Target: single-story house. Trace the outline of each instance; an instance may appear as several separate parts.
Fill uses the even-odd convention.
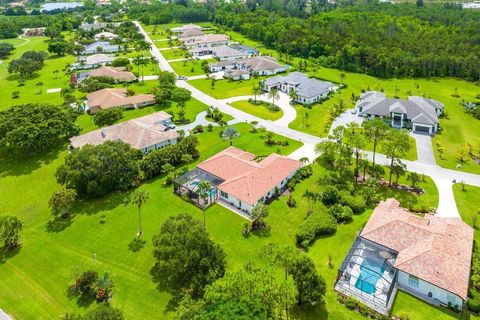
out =
[[[92,43],[87,45],[86,45],[84,49],[81,53],[81,54],[86,55],[98,53],[115,53],[120,51],[120,46],[118,45],[113,45],[109,43],[111,42],[105,41],[96,41]]]
[[[236,69],[234,70],[226,71],[224,75],[225,78],[235,80],[233,81],[242,80],[249,80],[251,76],[249,71]]]
[[[295,99],[296,102],[304,104],[311,104],[327,97],[330,92],[334,90],[334,84],[330,82],[322,81],[316,79],[310,78],[306,74],[298,72],[292,72],[285,76],[277,76],[267,79],[263,83],[263,90],[269,92],[275,88],[280,91],[289,94],[294,91],[297,95]]]
[[[367,223],[356,239],[339,268],[335,288],[339,292],[355,298],[381,313],[388,314],[396,295],[397,290],[403,290],[419,298],[437,306],[449,306],[461,310],[467,300],[474,235],[474,230],[459,218],[442,218],[427,214],[423,216],[413,214],[400,207],[400,203],[394,199],[388,199],[377,206]]]
[[[230,61],[247,58],[251,56],[250,54],[243,51],[238,50],[231,46],[227,45],[218,45],[220,46],[194,48],[189,50],[189,53],[195,58],[201,57],[207,55],[211,55],[215,58],[220,61]]]
[[[103,109],[116,108],[123,108],[127,109],[132,108],[139,108],[141,107],[155,104],[155,100],[154,95],[150,94],[140,94],[129,96],[127,96],[127,90],[124,88],[106,88],[91,93],[87,95],[87,108],[90,113],[94,113],[98,111]]]
[[[183,31],[177,36],[178,39],[182,39],[194,37],[205,35],[204,34],[201,30],[197,29],[188,29]]]
[[[204,34],[206,35],[196,36],[182,39],[178,39],[183,45],[185,49],[205,48],[210,47],[216,46],[225,45],[229,42],[229,36],[222,34]]]
[[[181,33],[188,30],[202,30],[204,29],[200,26],[193,24],[190,23],[190,24],[185,25],[181,27],[176,27],[171,29],[171,32],[174,33]]]
[[[444,105],[436,100],[415,96],[409,96],[408,100],[392,98],[388,98],[381,92],[370,91],[362,94],[356,104],[358,115],[370,119],[377,117],[383,118],[390,125],[395,128],[406,128],[418,133],[427,133],[431,135],[435,134],[439,127],[439,116],[443,113]]]
[[[102,29],[106,27],[106,24],[104,23],[84,23],[79,26],[79,29],[87,31],[93,31]]]
[[[145,153],[162,148],[169,145],[176,144],[179,137],[177,131],[168,129],[170,128],[164,123],[171,121],[171,115],[165,112],[161,111],[146,116],[127,121],[71,138],[70,140],[72,148],[79,148],[87,144],[94,145],[99,145],[107,141],[122,141],[128,144],[132,147],[140,150]]]
[[[280,65],[276,59],[268,56],[256,56],[250,58],[235,60],[230,60],[215,62],[209,64],[209,71],[212,72],[237,70],[246,71],[250,73],[250,75],[256,74],[261,75],[272,75],[277,73],[286,71],[290,66]]]
[[[93,54],[95,55],[85,56],[79,56],[76,63],[72,64],[71,68],[74,70],[85,69],[89,69],[96,68],[102,66],[111,65],[115,58],[111,55],[105,54]]]
[[[100,77],[102,76],[111,77],[117,82],[130,82],[135,80],[136,78],[134,74],[132,72],[126,71],[124,67],[113,67],[105,66],[107,67],[103,67],[96,69],[92,70],[89,74],[90,77]]]
[[[102,32],[95,34],[95,36],[94,37],[96,41],[105,40],[112,40],[118,37],[117,35],[111,32]]]
[[[177,178],[174,184],[174,192],[181,195],[187,195],[192,201],[201,206],[207,206],[217,201],[231,209],[247,217],[251,215],[252,210],[257,204],[267,202],[277,196],[285,190],[288,182],[302,166],[302,162],[273,153],[260,161],[255,161],[255,155],[234,147],[229,147],[197,165],[195,169]],[[198,185],[204,180],[209,181],[212,187],[205,202],[201,200],[198,194]]]

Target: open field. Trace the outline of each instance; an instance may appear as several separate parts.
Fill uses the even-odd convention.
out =
[[[256,105],[246,100],[242,101],[237,101],[229,104],[238,109],[258,117],[266,120],[270,120],[274,121],[280,119],[283,115],[283,110],[279,109],[275,111],[271,109],[267,108],[267,106],[260,104]]]
[[[0,102],[0,110],[8,107],[12,105],[21,104],[32,102],[59,103],[63,101],[59,92],[53,93],[47,93],[48,89],[68,87],[69,78],[64,71],[65,67],[69,64],[75,62],[75,58],[69,55],[61,57],[54,55],[49,55],[45,60],[45,64],[43,68],[33,74],[33,76],[25,81],[24,85],[20,86],[18,80],[18,76],[14,75],[8,73],[8,64],[10,60],[18,58],[25,52],[31,50],[42,50],[47,52],[47,37],[31,37],[29,42],[16,48],[8,59],[4,60],[0,66],[0,86],[2,94],[2,99]],[[25,42],[19,39],[13,39],[11,40],[0,40],[0,42],[9,42],[15,45]],[[19,98],[12,98],[12,91],[19,91]],[[36,86],[38,82],[43,82],[43,87]]]
[[[192,76],[202,75],[206,73],[205,72],[202,65],[202,61],[207,61],[207,63],[214,61],[213,59],[207,60],[201,60],[201,61],[193,59],[189,59],[185,61],[170,62],[171,66],[178,75],[187,76],[187,77]]]
[[[199,79],[188,81],[191,85],[200,90],[217,99],[224,99],[237,96],[251,95],[252,87],[260,81],[265,79],[265,77],[258,77],[257,79],[252,77],[251,79],[247,80],[241,80],[235,81],[227,79],[217,80],[212,88],[212,81],[208,79]]]
[[[181,59],[185,58],[185,55],[189,52],[185,50],[180,48],[173,48],[175,49],[163,50],[162,49],[161,54],[168,60]]]

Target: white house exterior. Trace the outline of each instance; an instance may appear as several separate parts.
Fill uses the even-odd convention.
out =
[[[379,204],[349,250],[340,267],[335,285],[335,290],[355,298],[381,313],[388,314],[394,300],[397,290],[403,290],[433,305],[454,308],[461,310],[468,296],[474,235],[474,230],[459,218],[442,218],[428,214],[422,216],[411,213],[400,207],[400,203],[394,199],[389,199]]]
[[[165,112],[161,111],[142,117],[127,121],[71,138],[70,140],[72,148],[80,148],[87,144],[94,145],[99,145],[107,141],[122,141],[139,150],[146,154],[154,150],[160,149],[166,146],[176,144],[179,138],[179,134],[175,130],[171,130],[168,124],[171,120],[171,115]]]
[[[182,43],[184,48],[188,50],[189,49],[203,48],[207,48],[224,45],[228,44],[230,38],[226,35],[222,34],[206,34],[201,36],[197,36],[180,39],[178,40]]]
[[[72,64],[71,68],[74,70],[77,70],[92,69],[104,66],[111,65],[115,58],[111,55],[107,54],[93,54],[95,55],[85,56],[79,56],[76,63]]]
[[[210,194],[209,204],[217,201],[236,212],[249,218],[254,207],[259,203],[268,202],[284,190],[288,182],[302,166],[302,162],[276,154],[272,154],[260,161],[254,161],[255,155],[234,147],[230,147],[197,165],[195,169],[185,174],[176,180],[175,187],[175,193],[184,194],[188,189],[188,194],[195,196],[198,188],[199,182],[205,180],[209,181],[212,187]]]
[[[250,78],[250,76],[255,74],[260,75],[271,75],[286,71],[290,67],[279,64],[277,60],[268,56],[256,56],[251,58],[230,60],[215,62],[209,64],[209,71],[211,72],[226,71],[226,75],[228,78],[228,73],[233,74],[232,79],[237,80]],[[248,72],[249,76],[246,75]]]
[[[439,127],[439,116],[443,113],[444,105],[436,100],[415,96],[410,96],[407,100],[388,98],[382,93],[371,91],[362,94],[356,105],[358,115],[370,119],[377,117],[385,119],[393,128],[406,128],[418,133],[427,133],[431,135],[435,134]]]
[[[278,76],[267,79],[263,82],[263,91],[269,92],[275,88],[280,91],[289,94],[294,91],[296,92],[297,96],[294,101],[303,104],[312,104],[326,98],[330,92],[334,90],[335,87],[333,83],[310,78],[306,74],[298,72],[292,72],[285,76]]]
[[[111,42],[105,41],[96,41],[92,43],[85,46],[85,49],[81,52],[84,56],[85,55],[100,53],[115,53],[120,51],[120,46],[118,45],[113,45],[109,43]]]

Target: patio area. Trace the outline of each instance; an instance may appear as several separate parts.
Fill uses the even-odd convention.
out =
[[[367,240],[357,237],[342,263],[338,271],[337,280],[335,286],[335,290],[348,296],[353,297],[382,314],[388,314],[394,299],[396,288],[396,278],[397,270],[392,266],[395,261],[397,253]]]
[[[223,180],[198,168],[196,168],[178,177],[174,181],[174,193],[186,200],[190,201],[202,209],[208,207],[216,202],[219,197],[217,186],[224,181]],[[202,182],[206,182],[210,185],[210,189],[206,193],[204,197],[200,194],[201,190],[200,189]]]

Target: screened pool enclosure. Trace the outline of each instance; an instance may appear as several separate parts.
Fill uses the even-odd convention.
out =
[[[383,314],[387,314],[393,300],[397,270],[393,267],[397,254],[396,252],[367,240],[357,237],[343,261],[338,271],[337,280],[335,284],[335,290],[346,295],[351,296]]]

